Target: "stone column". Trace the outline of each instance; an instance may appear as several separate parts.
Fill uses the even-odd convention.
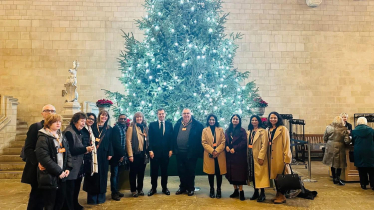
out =
[[[65,102],[64,107],[63,105],[63,110],[61,114],[63,118],[62,127],[62,132],[70,123],[70,121],[73,115],[76,113],[81,111],[81,107],[79,103],[76,101],[72,101],[74,102]]]

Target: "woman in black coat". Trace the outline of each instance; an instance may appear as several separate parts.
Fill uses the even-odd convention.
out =
[[[240,197],[240,200],[245,200],[244,194],[243,187],[246,183],[247,177],[247,135],[246,130],[241,127],[241,119],[239,115],[235,114],[231,117],[229,128],[225,131],[226,143],[226,162],[227,172],[226,177],[230,183],[234,186],[234,193],[230,196],[231,198]]]
[[[361,187],[362,189],[366,189],[366,185],[368,184],[368,176],[369,174],[370,186],[374,191],[374,138],[373,140],[374,135],[374,131],[371,127],[367,126],[367,120],[364,116],[357,119],[357,125],[352,132],[352,141],[354,145],[354,163],[356,167],[358,167],[359,174]]]
[[[110,117],[109,113],[105,110],[101,110],[98,115],[97,122],[91,126],[96,139],[95,143],[97,151],[98,173],[86,174],[83,187],[83,190],[87,192],[87,204],[100,204],[105,202],[106,200],[105,194],[107,189],[107,181],[108,177],[109,161],[112,157],[113,151],[111,142],[112,134],[112,128],[108,125]]]
[[[58,210],[63,208],[66,192],[66,184],[65,180],[69,175],[72,168],[72,159],[69,150],[69,146],[64,136],[60,132],[62,117],[56,114],[51,114],[45,119],[44,126],[38,133],[38,139],[35,150],[36,157],[39,164],[39,167],[37,171],[38,175],[38,188],[43,190],[44,204],[44,208],[47,210]]]
[[[80,189],[81,183],[84,175],[83,158],[84,154],[90,153],[93,149],[91,146],[87,145],[83,137],[84,137],[85,128],[84,128],[86,121],[87,116],[83,112],[79,112],[74,114],[72,118],[69,127],[68,125],[64,131],[64,134],[69,144],[69,149],[72,156],[72,160],[73,168],[70,175],[67,179],[66,183],[67,187],[66,202],[68,208],[76,210],[80,210],[84,208],[79,204],[78,200]]]

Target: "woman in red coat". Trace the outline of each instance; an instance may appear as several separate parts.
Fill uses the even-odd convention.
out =
[[[230,183],[234,186],[234,193],[230,197],[232,198],[239,197],[241,201],[245,200],[244,194],[243,187],[246,183],[247,177],[247,135],[245,130],[241,126],[241,119],[239,115],[235,114],[231,117],[229,128],[225,131],[226,143],[226,162],[227,172],[226,177]]]

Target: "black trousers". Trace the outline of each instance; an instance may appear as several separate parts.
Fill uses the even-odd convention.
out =
[[[192,158],[188,157],[188,153],[179,153],[176,155],[177,161],[177,167],[180,180],[180,184],[179,188],[182,190],[194,191],[195,189],[194,185],[195,177],[195,172],[197,160],[197,158]]]
[[[43,194],[43,190],[39,189],[38,186],[39,185],[31,185],[31,191],[29,196],[28,207],[27,205],[27,210],[43,210],[44,205]]]
[[[370,187],[374,187],[374,168],[370,167],[358,167],[359,175],[360,179],[360,183],[361,185],[365,185],[369,184],[369,181],[370,179]],[[368,179],[368,174],[369,176],[369,180]]]
[[[45,210],[56,210],[67,209],[67,208],[63,208],[65,199],[66,197],[66,190],[67,190],[66,186],[66,182],[60,182],[59,184],[59,188],[56,190],[50,190],[46,189],[41,191],[43,191],[44,207]],[[72,210],[72,208],[68,208],[71,209]]]
[[[130,170],[129,175],[131,192],[135,192],[137,191],[139,192],[143,190],[144,173],[145,173],[146,164],[144,164],[145,159],[143,153],[135,155],[134,156],[134,161],[132,162],[130,162]]]
[[[215,174],[208,174],[208,179],[210,187],[210,188],[214,188],[214,175],[216,175],[217,183],[217,189],[221,189],[222,179],[222,175],[220,174],[220,170],[218,160],[217,158],[214,158],[215,170]]]
[[[163,157],[156,157],[150,160],[151,168],[151,181],[152,189],[157,189],[157,184],[159,167],[161,170],[161,183],[162,189],[167,189],[168,175],[168,171],[169,157],[167,156]]]
[[[75,180],[67,180],[66,183],[66,207],[70,209],[74,209],[78,207],[79,205],[78,198],[80,190],[82,179],[84,177],[79,177]]]

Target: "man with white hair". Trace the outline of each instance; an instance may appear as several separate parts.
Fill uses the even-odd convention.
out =
[[[27,210],[42,210],[44,206],[43,199],[43,195],[42,190],[38,188],[37,175],[37,171],[38,163],[36,158],[35,149],[37,141],[38,135],[38,131],[44,127],[44,120],[51,114],[57,112],[54,106],[50,104],[46,104],[42,109],[41,114],[43,118],[43,121],[32,124],[29,128],[25,142],[24,149],[24,153],[26,158],[26,162],[23,173],[21,181],[22,183],[31,184],[31,190]]]
[[[173,152],[176,155],[178,172],[180,180],[180,185],[178,190],[176,193],[177,195],[185,193],[187,190],[188,196],[194,195],[194,190],[195,170],[198,157],[202,158],[203,154],[203,148],[201,143],[201,139],[202,131],[204,128],[202,124],[196,120],[191,116],[191,109],[185,108],[182,112],[182,118],[178,120],[174,127],[172,140]]]
[[[367,120],[364,116],[357,119],[357,125],[352,132],[352,142],[354,146],[354,165],[358,168],[360,180],[360,184],[362,189],[366,189],[366,185],[368,184],[368,176],[369,174],[370,186],[373,191],[374,189],[374,135],[374,131],[371,127],[367,126]]]

